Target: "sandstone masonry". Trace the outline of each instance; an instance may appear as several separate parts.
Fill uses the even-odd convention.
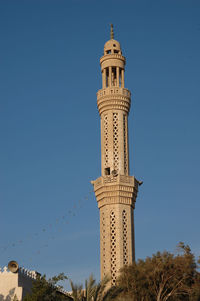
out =
[[[131,94],[129,90],[124,87],[124,82],[125,58],[122,54],[120,43],[114,39],[113,28],[111,24],[111,38],[104,46],[104,54],[100,60],[102,76],[102,89],[97,92],[97,104],[101,120],[101,177],[92,182],[100,211],[100,252],[101,280],[107,275],[110,275],[114,286],[120,269],[125,265],[131,264],[135,258],[134,225],[134,213],[135,203],[137,195],[139,182],[134,177],[129,175],[129,157],[128,134],[128,115],[131,103]]]

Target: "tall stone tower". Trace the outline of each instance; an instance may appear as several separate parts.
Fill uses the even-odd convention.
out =
[[[124,87],[125,58],[122,54],[120,43],[114,39],[113,27],[111,24],[111,39],[104,44],[104,55],[100,58],[100,62],[102,75],[102,88],[97,93],[97,104],[101,120],[101,177],[92,182],[100,211],[100,253],[101,279],[107,275],[111,275],[112,284],[115,285],[117,275],[120,269],[125,265],[131,264],[135,258],[134,225],[134,210],[137,194],[139,182],[134,177],[129,175],[129,158],[128,135],[128,114],[130,109],[131,99],[131,94],[129,90]]]

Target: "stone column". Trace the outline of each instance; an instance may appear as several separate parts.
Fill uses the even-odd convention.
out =
[[[124,88],[124,69],[121,69],[121,87]]]

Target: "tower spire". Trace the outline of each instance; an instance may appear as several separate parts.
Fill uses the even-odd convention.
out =
[[[113,24],[111,24],[110,37],[112,39],[114,39],[114,35]]]

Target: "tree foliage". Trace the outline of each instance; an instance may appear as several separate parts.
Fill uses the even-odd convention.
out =
[[[110,287],[109,284],[110,280],[107,276],[101,281],[98,283],[95,282],[97,281],[93,278],[92,274],[86,282],[85,280],[85,288],[83,291],[82,285],[76,285],[71,281],[70,280],[72,291],[72,295],[71,295],[74,300],[75,301],[104,301],[113,300],[118,296],[121,291],[121,288],[117,287]]]
[[[68,300],[72,300],[72,298],[61,293],[62,287],[61,285],[58,285],[58,281],[59,282],[64,280],[68,278],[62,273],[57,276],[55,276],[47,280],[45,275],[41,277],[39,275],[37,278],[33,283],[33,285],[31,293],[26,295],[24,299],[22,300],[27,301],[53,301]]]
[[[148,257],[144,260],[139,260],[135,263],[122,269],[121,274],[118,280],[118,285],[123,289],[123,297],[129,298],[136,301],[187,301],[199,301],[200,299],[199,289],[200,285],[199,278],[199,274],[197,270],[197,264],[194,256],[188,246],[183,243],[179,243],[178,248],[178,254],[173,254],[166,251],[162,253],[158,252],[151,257]]]
[[[85,281],[85,289],[83,289],[83,286],[74,283],[70,279],[71,290],[72,290],[70,294],[66,295],[59,293],[62,287],[57,285],[59,281],[67,279],[67,277],[63,274],[54,277],[47,280],[45,275],[37,278],[35,282],[33,283],[33,287],[31,293],[25,296],[24,301],[56,301],[63,300],[86,301],[103,301],[114,300],[117,295],[121,292],[121,289],[114,287],[108,287],[109,282],[109,278],[104,278],[101,282],[97,283],[93,276],[91,275],[88,280]]]
[[[43,276],[37,279],[34,283],[31,294],[26,296],[24,301],[54,301],[63,300],[86,301],[109,301],[113,300],[124,301],[200,301],[200,274],[198,270],[198,265],[200,261],[196,261],[194,256],[188,246],[181,242],[178,246],[176,254],[165,251],[163,253],[159,252],[141,261],[141,259],[129,266],[125,266],[121,271],[116,286],[110,286],[110,278],[105,278],[97,284],[92,274],[85,282],[85,288],[81,285],[77,285],[70,280],[71,289],[72,291],[70,295],[58,294],[62,287],[57,285],[59,281],[67,279],[65,275],[61,274],[48,280]]]

